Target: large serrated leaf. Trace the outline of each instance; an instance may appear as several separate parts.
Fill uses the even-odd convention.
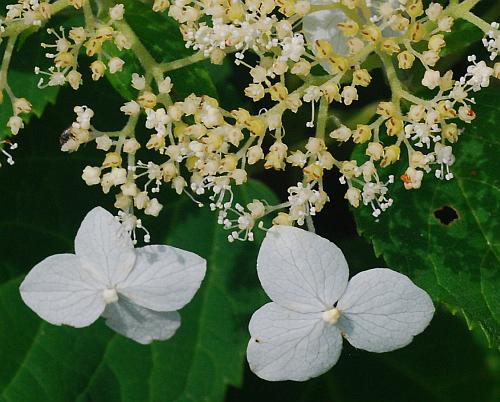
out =
[[[441,182],[429,175],[425,179],[421,189],[414,191],[405,191],[400,182],[394,185],[391,191],[396,204],[376,221],[366,207],[354,210],[359,232],[371,240],[377,253],[382,254],[391,267],[407,274],[432,295],[435,300],[445,303],[454,311],[462,312],[471,326],[481,326],[493,346],[500,346],[500,234],[500,222],[496,216],[500,208],[500,179],[498,173],[500,169],[498,130],[500,122],[500,108],[498,102],[498,85],[494,85],[475,96],[477,117],[465,130],[454,149],[457,159],[453,167],[455,179],[449,182]]]

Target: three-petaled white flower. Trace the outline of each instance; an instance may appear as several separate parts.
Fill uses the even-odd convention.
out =
[[[259,252],[257,270],[263,288],[273,301],[263,306],[253,314],[249,326],[251,337],[247,350],[247,357],[251,370],[261,378],[272,381],[287,380],[303,381],[322,374],[330,369],[338,360],[342,346],[342,335],[355,347],[374,352],[386,352],[405,346],[430,323],[435,308],[427,293],[412,283],[408,277],[389,269],[376,268],[359,273],[348,282],[348,266],[341,250],[331,242],[315,234],[293,227],[275,226],[268,232]]]
[[[206,272],[206,261],[196,254],[165,245],[155,245],[134,249],[131,238],[123,226],[107,211],[99,207],[89,212],[83,221],[75,239],[75,254],[59,254],[48,257],[33,268],[19,287],[23,301],[42,318],[55,325],[65,324],[75,327],[86,327],[102,316],[106,318],[106,324],[117,332],[143,344],[170,338],[180,325],[180,316],[177,311],[190,301],[200,286]]]

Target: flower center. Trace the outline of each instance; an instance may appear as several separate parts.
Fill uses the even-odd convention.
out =
[[[332,309],[324,312],[322,316],[323,320],[333,325],[337,323],[341,315],[341,313],[339,309],[335,308]]]
[[[106,304],[114,303],[114,302],[118,301],[118,294],[115,288],[110,288],[112,289],[104,289],[102,295],[104,300]]]

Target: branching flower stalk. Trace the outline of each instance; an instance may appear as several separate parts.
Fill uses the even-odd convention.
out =
[[[88,185],[100,185],[104,193],[115,192],[117,213],[136,239],[136,228],[143,229],[139,211],[157,217],[163,206],[157,195],[165,185],[218,212],[220,224],[229,230],[228,240],[253,240],[254,227],[263,227],[262,218],[270,214],[277,225],[306,225],[313,231],[312,217],[321,211],[330,198],[324,183],[325,175],[337,168],[346,187],[345,197],[353,207],[369,204],[376,218],[393,204],[388,188],[397,178],[387,173],[391,164],[405,163],[406,169],[400,179],[407,190],[420,188],[425,173],[433,172],[438,179],[450,180],[455,159],[452,148],[461,134],[463,123],[469,123],[475,118],[473,93],[489,85],[490,78],[500,78],[500,63],[492,63],[497,57],[500,40],[498,23],[487,23],[471,11],[479,0],[451,0],[447,6],[432,2],[426,9],[421,0],[341,0],[337,1],[275,0],[216,1],[154,0],[152,9],[177,21],[186,46],[194,51],[192,55],[169,62],[157,61],[124,18],[125,6],[115,1],[106,13],[101,11],[106,3],[83,0],[34,1],[22,0],[7,8],[7,15],[2,21],[1,39],[7,39],[0,76],[0,88],[10,97],[13,113],[8,125],[13,136],[24,126],[20,114],[31,112],[29,100],[16,97],[8,87],[8,69],[16,40],[22,32],[49,24],[52,16],[69,7],[84,14],[84,26],[48,28],[48,32],[56,38],[53,44],[42,44],[52,65],[46,72],[36,67],[34,72],[41,75],[39,87],[69,84],[76,91],[83,82],[78,61],[82,56],[91,58],[92,79],[96,81],[108,74],[121,74],[125,63],[120,52],[132,51],[142,67],[130,77],[130,86],[138,94],[119,109],[129,118],[124,128],[113,132],[101,132],[90,123],[95,111],[86,106],[75,107],[76,117],[62,145],[62,151],[75,152],[83,143],[94,142],[105,154],[102,165],[85,167],[82,177]],[[256,114],[244,108],[224,110],[216,99],[200,92],[178,100],[172,91],[173,82],[168,73],[205,60],[218,66],[228,56],[250,78],[244,94],[258,105],[264,98],[269,106]],[[275,206],[258,199],[242,206],[234,201],[233,188],[246,183],[248,167],[256,164],[277,171],[294,168],[301,169],[302,180],[288,189],[288,200]],[[452,33],[457,19],[464,19],[484,32],[483,44],[489,56],[487,62],[469,55],[467,73],[455,79],[452,71],[439,71],[436,66],[446,45],[446,34]],[[351,107],[371,83],[374,56],[379,60],[390,87],[391,97],[378,103],[376,116],[369,121],[351,128],[334,116],[336,128],[328,132],[332,106],[336,103]],[[297,149],[286,143],[287,115],[303,107],[311,110],[311,116],[304,124],[304,146]],[[364,151],[365,160],[339,160],[332,154],[335,143],[351,142]],[[401,71],[414,69],[420,64],[425,71],[420,81],[412,84],[401,79]],[[144,119],[150,138],[142,145],[135,135]],[[138,160],[137,153],[142,147],[157,155],[153,160]],[[293,90],[288,84],[290,76],[298,77],[303,84]],[[402,146],[409,157],[401,159]],[[420,96],[424,89],[432,96]]]

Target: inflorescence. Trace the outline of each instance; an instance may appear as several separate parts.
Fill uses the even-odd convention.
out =
[[[47,28],[54,42],[41,44],[52,64],[46,71],[35,66],[34,73],[40,75],[39,88],[69,84],[76,91],[83,82],[78,60],[85,55],[93,60],[90,65],[92,81],[121,72],[125,61],[104,51],[105,46],[135,52],[143,68],[132,75],[130,85],[139,94],[121,107],[128,120],[124,127],[114,132],[101,132],[91,124],[95,112],[88,106],[75,107],[76,118],[62,139],[62,151],[74,152],[83,144],[92,142],[105,153],[102,164],[85,168],[81,177],[89,185],[100,185],[104,193],[114,192],[119,216],[135,238],[135,229],[144,229],[136,211],[157,217],[163,207],[158,194],[165,185],[218,212],[218,222],[229,231],[228,240],[253,240],[253,228],[263,226],[262,217],[273,213],[273,223],[283,225],[312,225],[311,217],[320,212],[330,199],[323,178],[332,170],[337,169],[346,188],[345,197],[352,206],[369,205],[375,218],[392,205],[389,188],[397,178],[387,173],[387,168],[398,162],[408,164],[400,179],[407,190],[420,188],[425,173],[431,173],[439,179],[452,180],[455,158],[452,148],[463,131],[462,126],[475,118],[473,94],[489,85],[492,78],[500,78],[500,63],[492,63],[498,55],[500,36],[498,23],[486,23],[470,11],[479,0],[451,1],[446,5],[432,3],[425,8],[421,0],[269,0],[223,1],[155,0],[152,7],[155,12],[164,12],[177,21],[186,46],[194,51],[193,55],[167,63],[157,63],[124,19],[125,6],[118,3],[98,18],[89,0],[61,0],[53,1],[21,0],[7,7],[7,13],[1,22],[1,40],[7,41],[0,76],[0,90],[10,98],[13,113],[7,125],[14,136],[24,125],[22,116],[32,112],[29,100],[17,97],[9,87],[7,72],[16,41],[23,30],[48,24],[52,16],[68,6],[84,13],[84,26]],[[173,99],[172,90],[174,83],[168,72],[207,59],[214,64],[221,64],[227,56],[250,76],[244,95],[256,102],[265,99],[270,106],[255,115],[243,107],[225,111],[216,99],[204,94],[192,94],[183,99]],[[248,181],[247,167],[257,163],[270,170],[301,169],[302,180],[288,189],[288,200],[276,206],[257,199],[243,206],[234,200],[234,188]],[[470,55],[465,75],[455,78],[452,71],[439,71],[436,66],[446,45],[445,35],[453,30],[457,19],[467,20],[484,31],[483,43],[488,55],[486,62]],[[391,98],[378,103],[376,114],[369,122],[350,127],[334,116],[330,106],[338,103],[349,107],[358,100],[362,88],[369,86],[373,79],[367,57],[377,57],[390,85]],[[300,146],[285,143],[286,113],[296,113],[302,106],[311,110],[311,117],[304,124],[304,144]],[[333,144],[351,142],[364,151],[365,159],[338,160],[332,153]],[[414,89],[408,90],[400,78],[402,70],[416,69],[418,64],[424,71]],[[142,147],[157,155],[153,159],[162,163],[137,159],[136,154]],[[140,143],[135,134],[139,124],[143,124],[150,134],[146,143]],[[293,89],[287,84],[289,75],[300,79],[302,84]],[[337,122],[333,130],[327,130],[327,120]],[[12,156],[2,149],[9,163],[13,163]],[[432,95],[419,97],[422,88]]]

